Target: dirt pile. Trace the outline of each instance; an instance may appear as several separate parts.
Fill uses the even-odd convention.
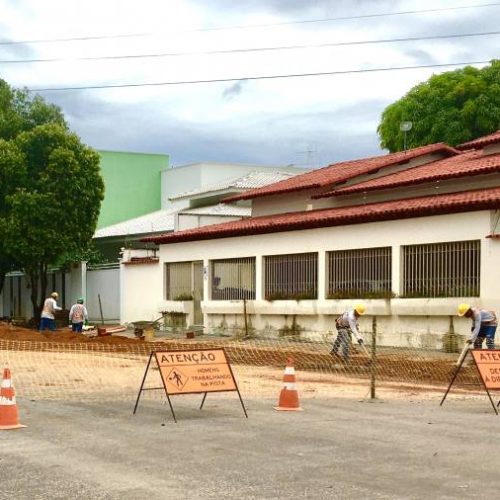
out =
[[[32,342],[41,342],[57,344],[79,344],[83,343],[112,344],[137,344],[142,341],[117,334],[109,336],[97,337],[97,330],[95,334],[81,334],[73,332],[68,328],[61,329],[57,329],[53,332],[46,331],[41,333],[36,330],[14,326],[8,323],[0,322],[0,340],[6,340]]]

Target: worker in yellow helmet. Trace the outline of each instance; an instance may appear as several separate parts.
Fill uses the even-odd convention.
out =
[[[361,303],[357,303],[353,308],[346,311],[336,319],[337,336],[333,344],[330,354],[334,355],[338,355],[338,349],[342,344],[342,356],[344,361],[347,362],[349,357],[349,351],[353,333],[359,345],[362,345],[364,341],[362,335],[360,334],[357,321],[359,317],[365,313],[365,305]]]
[[[494,349],[495,345],[494,344],[495,335],[498,323],[496,313],[490,310],[476,308],[466,303],[462,303],[458,307],[457,315],[463,317],[470,318],[472,321],[471,335],[467,341],[468,344],[473,344],[476,349],[482,348],[483,341],[486,339],[486,345],[488,349]]]

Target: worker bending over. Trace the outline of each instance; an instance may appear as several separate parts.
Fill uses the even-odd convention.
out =
[[[486,339],[486,345],[488,349],[494,349],[494,343],[495,335],[498,323],[496,313],[490,310],[476,308],[464,303],[458,306],[458,315],[461,316],[472,319],[472,325],[470,338],[467,341],[468,344],[473,344],[476,349],[482,348],[483,341]]]
[[[363,338],[359,331],[357,321],[359,317],[365,313],[365,308],[364,304],[358,303],[353,309],[349,309],[336,319],[337,336],[333,344],[330,354],[336,355],[339,348],[342,344],[342,354],[344,361],[348,362],[350,345],[353,333],[359,345],[363,344]]]

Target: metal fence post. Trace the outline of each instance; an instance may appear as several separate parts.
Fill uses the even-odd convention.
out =
[[[376,347],[377,325],[377,321],[376,316],[373,316],[372,321],[372,332],[371,351],[370,374],[370,398],[375,400],[376,396]]]

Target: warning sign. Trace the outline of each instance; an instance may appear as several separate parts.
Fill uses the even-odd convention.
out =
[[[171,351],[156,351],[155,355],[167,393],[172,395],[177,394],[202,393],[228,391],[236,391],[237,387],[230,366],[223,349],[201,349],[199,350]]]
[[[484,384],[487,389],[496,390],[500,390],[500,350],[479,350],[472,350],[472,355]]]
[[[207,349],[164,351],[151,351],[133,411],[134,415],[138,407],[141,395],[144,391],[155,390],[164,390],[175,422],[177,421],[170,396],[184,394],[204,393],[200,408],[202,409],[208,392],[236,391],[238,395],[245,417],[249,418],[230,365],[223,348]],[[156,359],[164,387],[145,387],[146,380],[153,358]]]

